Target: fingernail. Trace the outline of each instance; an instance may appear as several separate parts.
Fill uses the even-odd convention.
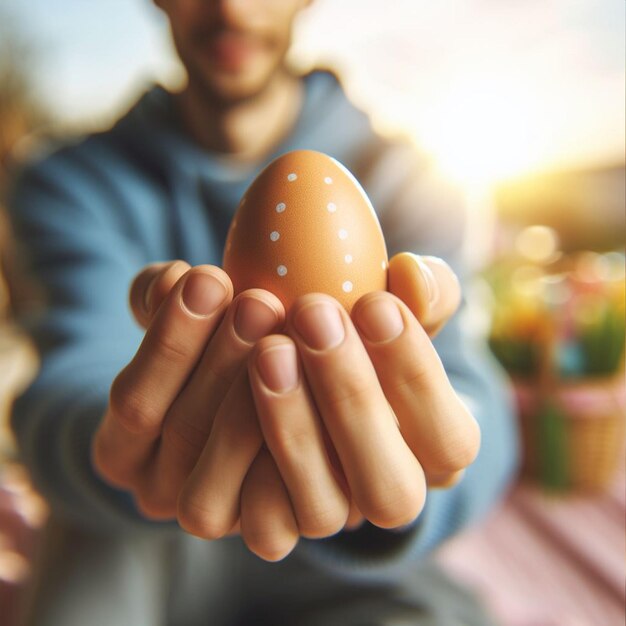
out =
[[[188,311],[194,315],[205,316],[213,313],[224,300],[227,294],[227,290],[224,284],[212,275],[202,272],[193,272],[187,278],[182,293],[183,304]]]
[[[276,324],[278,317],[277,312],[270,306],[257,298],[245,297],[238,301],[234,322],[235,333],[245,342],[253,343],[257,341],[265,335],[270,333]]]
[[[345,336],[344,326],[336,306],[328,302],[319,302],[304,307],[296,315],[294,322],[297,331],[308,345],[315,350],[325,350],[339,345],[343,340]]]
[[[271,390],[278,393],[284,393],[293,389],[297,386],[298,382],[297,357],[294,345],[290,343],[285,343],[265,349],[257,357],[256,364],[263,383]]]
[[[379,343],[389,341],[399,336],[404,328],[403,320],[397,305],[388,298],[380,297],[368,300],[357,310],[356,321],[359,329],[370,342]]]
[[[426,283],[428,294],[429,304],[431,308],[438,302],[440,295],[439,286],[431,269],[425,261],[417,255],[414,255],[421,272],[424,277]]]

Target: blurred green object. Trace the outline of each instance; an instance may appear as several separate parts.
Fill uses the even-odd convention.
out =
[[[590,376],[599,376],[609,374],[616,371],[619,367],[623,352],[625,337],[625,323],[623,311],[618,311],[612,307],[610,302],[598,300],[591,305],[598,308],[593,315],[593,320],[581,326],[579,330],[580,342],[585,355],[586,374]]]
[[[559,264],[554,268],[529,263],[499,264],[488,273],[487,277],[493,289],[495,301],[490,338],[491,349],[508,372],[513,376],[531,379],[549,374],[557,378],[584,378],[610,375],[618,370],[623,363],[626,328],[624,268],[625,258],[620,252],[601,255],[587,252],[581,255],[559,259]]]
[[[555,403],[551,400],[535,418],[537,420],[538,436],[537,443],[539,447],[539,463],[538,472],[544,485],[554,489],[562,489],[568,487],[568,458],[566,446],[567,442],[566,426],[563,413]]]
[[[620,252],[601,254],[586,252],[566,257],[551,250],[542,263],[520,258],[501,261],[486,273],[495,296],[489,344],[493,352],[513,379],[517,395],[524,454],[523,470],[526,476],[553,490],[602,489],[611,479],[623,456],[626,431],[626,382],[624,378],[624,349],[626,338],[626,309],[625,256]]]
[[[495,355],[508,372],[512,375],[524,378],[529,378],[538,370],[540,354],[540,346],[530,341],[496,338],[492,337],[489,341],[490,348]]]

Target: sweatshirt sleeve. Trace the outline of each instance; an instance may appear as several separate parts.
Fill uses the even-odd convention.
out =
[[[41,304],[18,309],[18,320],[34,341],[40,358],[40,370],[33,385],[15,402],[11,418],[21,457],[30,470],[36,485],[49,501],[55,514],[87,526],[105,529],[145,526],[128,495],[110,487],[97,477],[90,463],[90,441],[107,405],[109,388],[114,377],[134,353],[143,335],[132,319],[127,303],[128,287],[134,275],[144,262],[139,246],[128,238],[114,217],[116,200],[91,158],[75,154],[80,148],[73,147],[52,155],[18,175],[8,197],[9,212],[26,273],[37,282],[43,296]]]
[[[301,540],[298,549],[304,556],[349,578],[380,579],[395,579],[452,535],[482,518],[502,496],[514,477],[519,458],[517,429],[507,379],[487,348],[485,338],[478,335],[467,322],[467,304],[464,296],[461,307],[433,342],[455,390],[470,409],[481,428],[481,448],[478,456],[459,483],[450,489],[432,489],[428,491],[425,507],[415,522],[401,529],[383,530],[367,522],[355,531],[343,532],[324,540]],[[357,173],[379,215],[390,257],[401,251],[440,256],[447,261],[458,274],[465,293],[468,279],[461,253],[465,227],[464,203],[461,194],[436,176],[411,148],[383,146],[381,142],[363,163],[363,170]]]

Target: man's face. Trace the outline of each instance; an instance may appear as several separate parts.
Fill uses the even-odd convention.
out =
[[[180,57],[188,72],[190,82],[215,100],[227,104],[247,99],[262,91],[281,67],[290,44],[292,26],[296,13],[311,0],[155,0],[168,16],[175,45]]]

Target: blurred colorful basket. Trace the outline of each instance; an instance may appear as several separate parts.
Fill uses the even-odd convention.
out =
[[[623,253],[597,254],[588,252],[561,258],[556,268],[527,265],[496,268],[494,287],[494,312],[490,337],[491,348],[513,379],[517,397],[523,448],[523,471],[526,476],[552,489],[598,490],[608,485],[621,464],[626,446],[626,383],[624,375],[624,350],[626,334],[626,301],[625,258]]]
[[[557,383],[552,389],[544,389],[527,381],[515,380],[514,385],[519,411],[523,453],[522,469],[524,476],[553,489],[600,490],[608,486],[623,461],[626,437],[626,384],[623,374],[609,379],[592,379]]]

